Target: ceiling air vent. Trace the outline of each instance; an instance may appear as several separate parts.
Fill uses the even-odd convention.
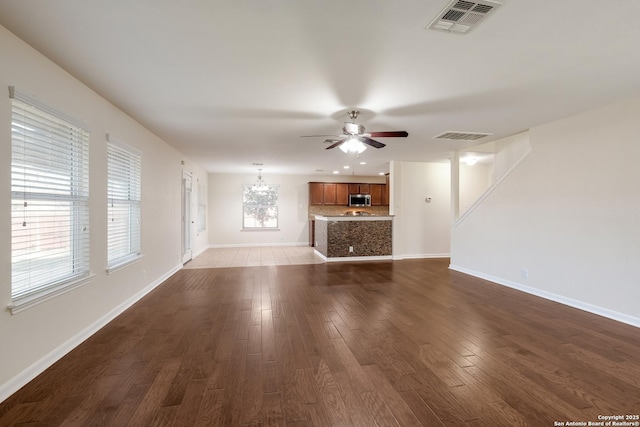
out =
[[[427,28],[435,30],[463,34],[467,33],[472,29],[489,14],[502,5],[502,2],[491,0],[468,1],[464,0],[452,0],[431,23]]]
[[[489,133],[466,132],[447,131],[432,138],[435,139],[458,140],[466,141],[474,141],[494,134]]]

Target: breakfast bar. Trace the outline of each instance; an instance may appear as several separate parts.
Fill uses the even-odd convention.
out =
[[[328,262],[337,261],[372,260],[381,260],[392,259],[392,216],[329,216],[315,215],[315,252]]]

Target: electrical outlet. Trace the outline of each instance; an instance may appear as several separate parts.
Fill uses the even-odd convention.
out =
[[[349,251],[350,253],[354,252],[353,246],[349,246]]]
[[[529,273],[528,269],[524,268],[522,268],[521,271],[521,277],[525,279],[528,279],[529,277]]]

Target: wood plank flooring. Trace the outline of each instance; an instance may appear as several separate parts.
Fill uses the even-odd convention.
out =
[[[598,421],[598,415],[640,415],[640,329],[635,328],[448,270],[448,259],[182,270],[0,405],[1,426],[376,426],[510,426],[514,425],[553,426],[555,422]]]

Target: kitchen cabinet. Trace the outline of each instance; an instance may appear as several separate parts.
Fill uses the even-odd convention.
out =
[[[382,204],[383,206],[387,206],[390,204],[389,195],[389,185],[388,183],[386,184],[381,184],[383,185],[382,194]]]
[[[322,205],[324,200],[324,184],[317,182],[309,183],[309,205]]]
[[[349,194],[371,194],[372,206],[383,206],[388,205],[388,185],[384,184],[354,183],[343,183],[309,182],[309,205],[323,206],[348,206]]]
[[[349,184],[345,183],[333,183],[311,182],[309,184],[309,205],[348,206]]]
[[[315,245],[315,220],[310,220],[309,223],[309,246],[314,247]]]
[[[353,184],[349,184],[349,193],[352,194],[370,194],[370,184],[358,183],[351,183]]]
[[[337,195],[336,191],[337,187],[335,183],[324,183],[323,190],[323,205],[336,205],[337,199]]]
[[[336,186],[336,205],[343,206],[348,206],[349,198],[349,185],[345,183],[337,183]]]
[[[371,206],[379,206],[383,205],[383,190],[384,184],[370,184]]]

